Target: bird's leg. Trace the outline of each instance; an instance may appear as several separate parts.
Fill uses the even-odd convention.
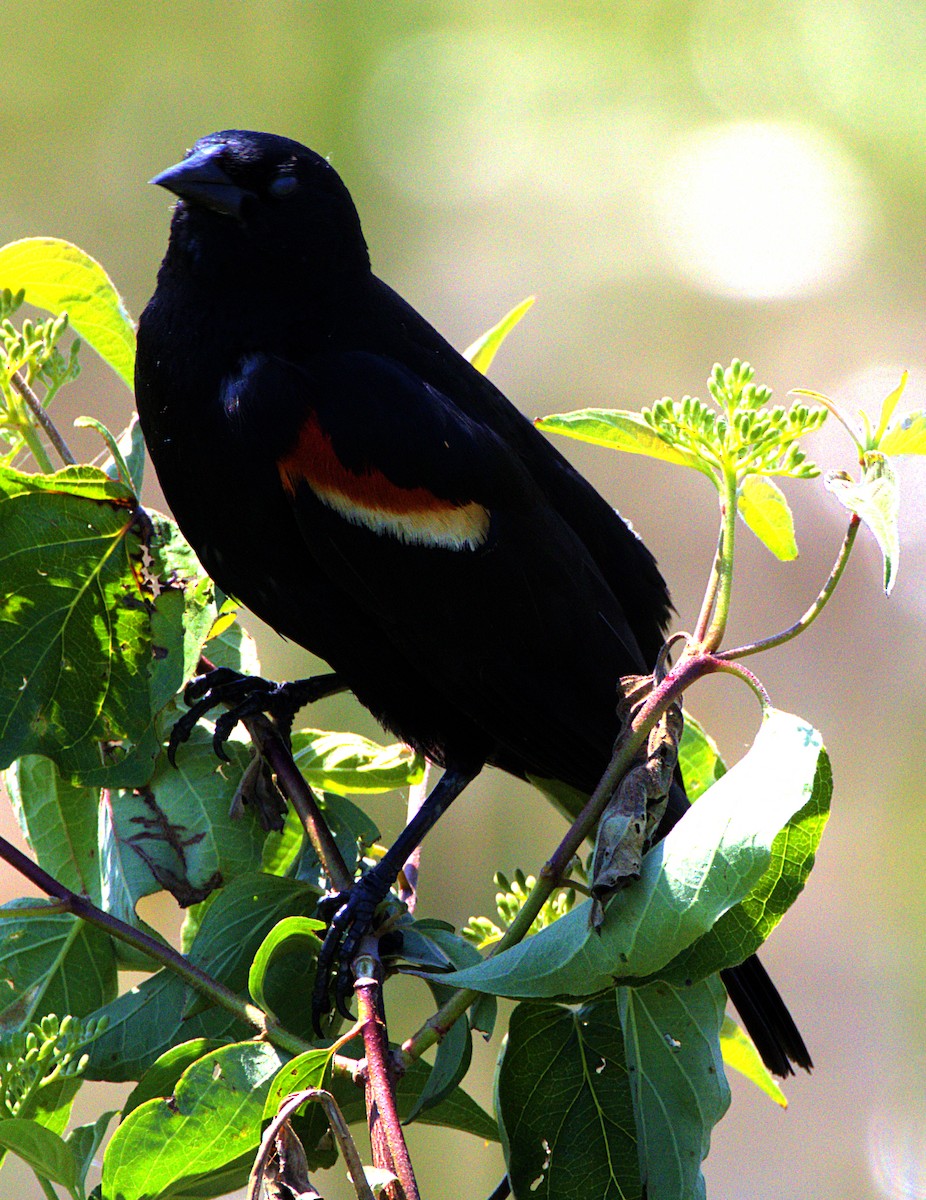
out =
[[[357,881],[351,890],[334,898],[338,906],[332,918],[319,955],[312,1005],[313,1026],[320,1035],[321,1017],[330,1010],[329,986],[331,972],[338,961],[334,998],[338,1011],[349,1019],[347,1000],[352,990],[352,962],[358,951],[361,940],[370,928],[376,908],[387,895],[407,859],[454,800],[476,776],[482,768],[482,763],[474,767],[448,767],[421,807],[380,861]]]
[[[276,683],[258,676],[247,676],[226,667],[215,667],[194,678],[186,687],[183,698],[190,708],[174,725],[168,747],[168,757],[173,764],[178,747],[188,739],[199,720],[212,709],[221,704],[231,706],[216,720],[213,741],[216,754],[221,758],[228,759],[223,747],[239,721],[259,713],[266,713],[274,718],[288,739],[295,713],[304,705],[349,689],[339,674],[331,673],[286,683]]]

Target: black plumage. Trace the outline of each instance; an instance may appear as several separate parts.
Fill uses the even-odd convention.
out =
[[[180,196],[155,294],[139,322],[136,386],[143,430],[168,503],[212,578],[276,629],[324,659],[388,729],[448,769],[428,815],[398,848],[388,869],[334,921],[351,950],[402,854],[486,762],[517,775],[555,778],[589,793],[609,760],[616,731],[615,688],[619,676],[651,670],[662,643],[671,603],[652,555],[614,510],[510,402],[372,271],[356,210],[340,178],[325,160],[291,139],[229,130],[200,140],[184,161],[154,179]],[[727,981],[768,1063],[781,1074],[810,1058],[785,1008],[757,960]],[[674,817],[686,802],[676,788]]]

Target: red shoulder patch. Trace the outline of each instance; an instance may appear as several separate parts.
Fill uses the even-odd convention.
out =
[[[411,543],[459,549],[474,549],[485,541],[489,525],[489,513],[482,505],[472,502],[457,504],[436,495],[424,487],[406,488],[398,486],[376,468],[368,468],[361,472],[350,471],[339,459],[328,436],[314,413],[302,424],[296,444],[278,460],[278,469],[283,487],[293,497],[301,483],[307,484],[321,501],[351,522]]]

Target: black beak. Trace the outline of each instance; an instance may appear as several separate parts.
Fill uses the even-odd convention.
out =
[[[194,150],[187,158],[161,172],[151,179],[150,183],[163,187],[185,200],[229,216],[239,217],[243,198],[247,193],[233,182],[216,160],[225,148],[219,144],[201,150]]]

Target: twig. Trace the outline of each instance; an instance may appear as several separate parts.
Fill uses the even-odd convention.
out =
[[[274,1148],[275,1139],[284,1125],[297,1110],[309,1101],[320,1103],[324,1108],[331,1129],[337,1141],[359,1200],[374,1200],[374,1195],[367,1181],[360,1157],[348,1126],[334,1097],[324,1089],[307,1089],[287,1096],[265,1132],[250,1176],[247,1196],[249,1200],[257,1200],[261,1181]]]
[[[834,565],[826,582],[815,600],[795,623],[780,633],[758,641],[716,653],[718,658],[726,660],[738,659],[779,646],[794,638],[810,626],[826,605],[839,582],[848,561],[861,521],[859,515],[853,514],[850,519],[848,527]]]
[[[364,949],[354,965],[357,975],[354,985],[366,1056],[366,1069],[364,1078],[368,1119],[375,1166],[389,1171],[396,1176],[396,1184],[386,1185],[385,1194],[392,1200],[419,1200],[419,1193],[396,1105],[393,1082],[390,1076],[385,1025],[379,1010],[381,987],[378,976],[381,972],[377,956],[375,939],[364,939]]]
[[[339,892],[348,891],[353,884],[353,876],[349,872],[312,791],[299,770],[278,728],[268,717],[259,714],[245,719],[244,723],[252,740],[275,774],[281,791],[294,807],[333,887]]]
[[[414,914],[417,902],[417,892],[421,853],[421,843],[419,843],[406,861],[400,874],[398,891],[399,899],[405,903],[409,913]],[[407,809],[406,826],[410,823],[427,798],[430,763],[426,762],[422,778],[419,783],[412,785],[409,790]]]
[[[54,907],[55,912],[65,911],[142,952],[181,978],[187,984],[233,1015],[257,1029],[260,1035],[271,1043],[295,1055],[313,1048],[311,1044],[292,1034],[257,1006],[244,1000],[171,947],[140,931],[98,908],[86,897],[73,892],[63,885],[4,838],[0,837],[0,857],[43,892],[58,902]]]
[[[63,438],[50,418],[41,401],[20,372],[16,370],[11,378],[11,384],[27,405],[32,416],[45,433],[65,465],[76,465],[76,460]]]

